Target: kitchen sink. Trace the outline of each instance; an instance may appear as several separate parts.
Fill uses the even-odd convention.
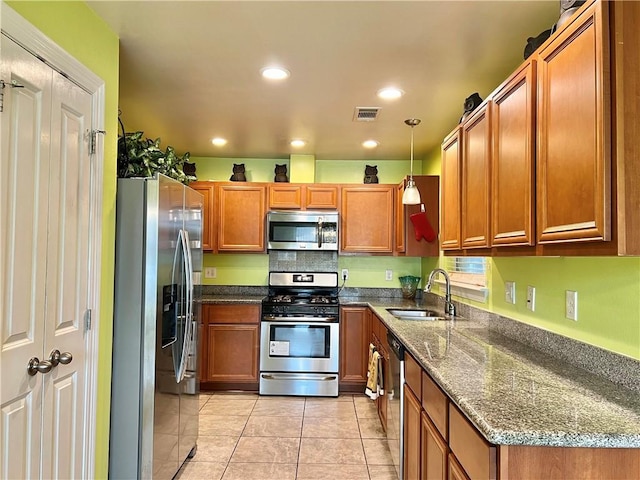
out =
[[[406,309],[392,308],[387,310],[390,314],[399,319],[406,320],[423,320],[430,321],[445,320],[444,314],[436,312],[431,310],[419,309]]]

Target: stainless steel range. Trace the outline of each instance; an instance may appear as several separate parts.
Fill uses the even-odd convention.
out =
[[[269,294],[262,302],[260,373],[259,394],[270,395],[338,396],[339,340],[339,325],[338,276],[337,272],[269,272]]]

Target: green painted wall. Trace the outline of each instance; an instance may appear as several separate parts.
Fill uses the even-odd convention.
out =
[[[486,303],[458,299],[463,302],[546,330],[640,360],[640,257],[497,257],[489,260],[487,278],[490,292]],[[578,291],[578,321],[565,318],[565,290]],[[504,299],[504,286],[506,281],[516,282],[516,304],[507,304]],[[526,293],[528,285],[535,287],[535,312],[526,309]],[[425,277],[435,266],[441,266],[441,260],[423,258],[422,271]]]
[[[316,183],[363,183],[365,169],[366,165],[376,165],[378,170],[378,175],[379,183],[384,184],[388,183],[393,184],[399,183],[410,171],[410,160],[366,160],[362,161],[350,160],[316,160]],[[414,173],[420,172],[422,168],[422,162],[414,160]]]
[[[11,1],[6,3],[55,42],[105,81],[105,129],[107,133],[104,138],[105,154],[103,185],[102,263],[98,370],[100,374],[98,381],[98,408],[96,414],[96,448],[95,457],[97,478],[107,478],[110,395],[113,298],[116,180],[116,159],[119,59],[119,41],[113,31],[83,2],[36,1],[22,2]]]
[[[436,148],[427,154],[422,162],[422,169],[420,170],[423,175],[440,175],[441,169],[441,154],[440,147]]]
[[[289,171],[289,159],[264,159],[242,158],[199,157],[191,157],[190,160],[196,164],[196,175],[199,181],[229,181],[233,171],[233,164],[245,164],[245,174],[248,182],[273,182],[275,174],[274,172],[276,164],[286,164]]]
[[[290,156],[290,164],[288,169],[290,182],[295,183],[315,183],[315,155],[308,155],[296,154]]]
[[[208,279],[202,278],[202,283],[206,285],[231,285],[254,286],[266,286],[268,282],[269,258],[267,254],[203,254],[203,263],[204,267],[215,267],[217,270],[216,279]]]
[[[562,257],[538,258],[532,257],[524,258],[493,258],[492,265],[491,294],[489,308],[496,313],[597,346],[635,358],[640,360],[640,257],[604,257],[584,258]],[[565,290],[578,291],[578,322],[565,318]],[[504,300],[504,281],[516,281],[516,305],[507,304]],[[536,288],[535,312],[526,309],[526,292],[528,284]]]
[[[421,258],[412,257],[370,256],[339,256],[339,272],[343,268],[349,269],[349,278],[345,286],[352,287],[393,288],[400,288],[399,277],[407,275],[418,276],[422,276]],[[392,280],[388,281],[384,279],[386,270],[392,270]],[[424,281],[419,285],[424,286]]]
[[[379,183],[399,183],[409,172],[410,165],[408,160],[365,161],[343,160],[315,160],[315,183],[363,183],[365,167],[367,165],[377,165]],[[232,173],[233,164],[245,163],[247,181],[260,182],[273,182],[275,164],[286,164],[290,173],[291,162],[296,160],[293,155],[291,161],[287,159],[226,158],[216,157],[191,157],[191,161],[196,163],[197,179],[203,181],[228,181]],[[413,162],[416,174],[422,171],[423,162],[419,160]],[[310,172],[305,172],[302,182],[306,182]],[[308,170],[309,166],[304,166]]]

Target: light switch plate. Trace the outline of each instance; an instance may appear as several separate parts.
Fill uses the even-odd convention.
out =
[[[509,304],[514,304],[516,303],[515,296],[515,282],[510,281],[506,281],[508,282],[505,282],[505,302]]]

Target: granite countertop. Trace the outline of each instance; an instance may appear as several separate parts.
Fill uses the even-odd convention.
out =
[[[261,303],[265,295],[259,296],[253,295],[233,294],[219,295],[203,294],[201,299],[201,303],[206,304],[261,304]]]
[[[441,321],[398,320],[385,310],[391,307],[419,307],[437,310],[437,307],[400,299],[353,298],[341,300],[342,305],[369,305],[418,362],[491,443],[501,445],[527,445],[544,446],[640,448],[640,395],[636,392],[550,356],[489,329],[488,323],[482,320],[460,319]]]

